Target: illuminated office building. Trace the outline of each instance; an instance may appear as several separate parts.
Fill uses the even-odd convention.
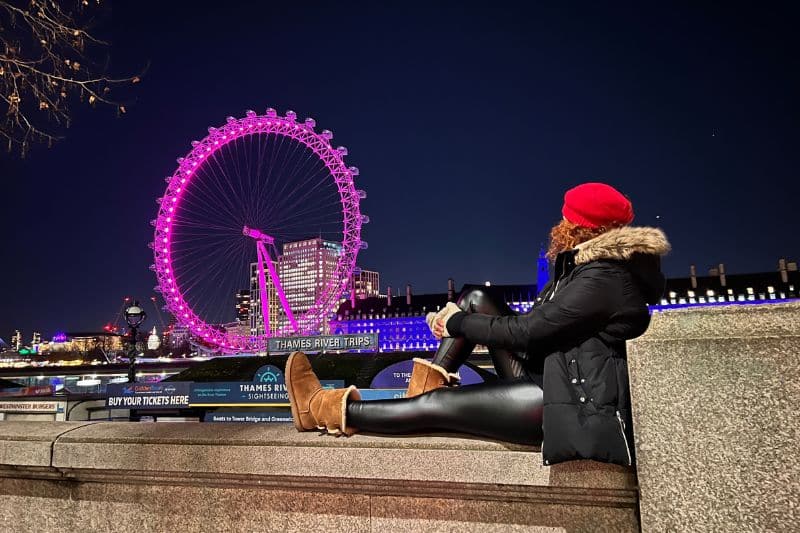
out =
[[[285,243],[282,247],[282,253],[275,262],[276,270],[280,279],[280,283],[293,314],[298,321],[320,298],[325,288],[325,282],[334,275],[342,248],[340,243],[315,238],[301,241]],[[251,292],[250,314],[250,326],[252,334],[263,334],[264,328],[261,307],[261,298],[258,279],[258,264],[254,262],[251,266],[250,280]],[[274,331],[287,327],[288,321],[268,271],[264,275],[269,299],[270,330]],[[328,331],[327,317],[321,327],[322,332]]]
[[[249,318],[251,301],[250,290],[241,290],[236,293],[236,302],[235,306],[236,312],[236,318],[238,322],[243,323],[249,322]]]
[[[38,351],[38,348],[41,343],[41,333],[39,332],[34,331],[32,335],[32,340],[31,345],[35,353]]]
[[[18,351],[23,345],[22,334],[19,329],[15,331],[11,338],[11,349]]]
[[[365,270],[363,269],[352,275],[352,287],[355,292],[356,299],[363,299],[380,296],[380,278],[378,272]]]

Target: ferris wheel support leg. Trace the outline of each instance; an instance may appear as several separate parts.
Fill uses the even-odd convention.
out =
[[[264,246],[263,242],[259,241],[258,240],[257,245],[259,253],[268,267],[270,275],[283,308],[294,332],[298,332],[298,325],[284,292],[278,275],[267,251]],[[262,299],[262,306],[263,304],[263,297]]]
[[[258,278],[263,321],[264,323],[264,332],[265,336],[270,337],[271,335],[269,315],[269,295],[267,289],[264,268],[264,263],[268,261],[262,246],[260,242],[257,242]]]

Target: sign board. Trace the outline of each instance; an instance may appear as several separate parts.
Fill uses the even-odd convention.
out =
[[[263,365],[255,374],[253,381],[243,382],[196,382],[192,385],[189,402],[192,407],[239,407],[243,406],[284,407],[289,405],[283,372],[277,367],[273,365]],[[330,388],[343,387],[345,383],[341,380],[321,381],[323,387]]]
[[[326,335],[303,337],[278,337],[269,339],[269,352],[276,353],[298,351],[310,352],[333,351],[372,350],[378,350],[378,333],[365,333],[360,334]]]
[[[399,389],[395,388],[391,389],[374,389],[359,389],[359,392],[363,401],[381,400],[388,399],[401,399],[406,397],[406,389]]]
[[[410,379],[413,367],[413,360],[405,360],[388,366],[376,374],[371,383],[369,388],[376,389],[407,389]],[[478,373],[466,365],[462,365],[458,372],[461,378],[461,385],[469,385],[484,382]]]
[[[12,388],[0,390],[0,397],[23,396],[33,396],[52,395],[55,391],[55,387],[48,385],[36,386]]]
[[[106,407],[122,409],[155,409],[188,408],[190,394],[191,382],[162,382],[158,383],[111,383],[107,385],[107,395]]]
[[[5,412],[37,412],[41,413],[46,412],[63,412],[65,402],[53,401],[0,401],[0,411]]]
[[[205,414],[204,422],[225,423],[293,423],[291,412],[287,409],[284,410],[270,410],[255,412],[210,412]]]

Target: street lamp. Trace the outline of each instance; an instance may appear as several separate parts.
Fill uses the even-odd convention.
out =
[[[124,312],[125,319],[130,329],[131,341],[131,345],[128,356],[129,356],[128,382],[131,383],[135,382],[135,361],[137,353],[137,347],[136,343],[138,334],[138,328],[145,320],[147,315],[142,307],[140,307],[137,300],[133,300],[130,306],[127,307]]]

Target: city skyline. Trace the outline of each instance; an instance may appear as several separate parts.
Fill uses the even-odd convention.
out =
[[[659,224],[675,246],[663,265],[670,276],[686,275],[692,262],[702,271],[723,261],[731,273],[772,271],[778,258],[798,259],[799,242],[790,220],[798,194],[797,109],[798,69],[788,4],[753,13],[726,7],[661,8],[584,6],[581,10],[520,6],[492,9],[413,5],[402,7],[324,7],[310,12],[278,4],[254,7],[256,14],[234,6],[213,15],[156,3],[160,17],[147,16],[150,9],[119,3],[105,32],[110,36],[114,70],[130,73],[151,62],[124,118],[117,120],[102,110],[78,112],[66,138],[51,149],[36,146],[24,160],[9,154],[0,155],[8,190],[2,244],[7,259],[0,288],[0,333],[7,343],[12,330],[51,332],[104,324],[114,317],[124,295],[148,299],[156,282],[149,266],[154,198],[164,193],[162,177],[174,170],[174,162],[205,129],[249,108],[293,109],[333,129],[336,141],[348,145],[369,196],[361,205],[372,221],[364,233],[371,246],[358,259],[381,273],[384,286],[403,287],[410,282],[418,293],[441,291],[449,276],[463,282],[525,283],[536,279],[536,257],[551,225],[558,220],[562,191],[588,178],[611,182],[632,198],[639,224]],[[209,34],[225,64],[191,52],[209,46]],[[299,20],[313,38],[306,43],[291,38]],[[332,56],[317,54],[318,40],[324,40]],[[262,19],[272,21],[270,34],[260,31]],[[272,69],[259,68],[265,56]]]
[[[735,303],[792,298],[800,288],[797,278],[798,261],[781,258],[776,261],[776,269],[768,271],[744,273],[730,272],[723,263],[715,265],[705,271],[691,267],[686,275],[667,278],[667,285],[660,305],[690,305],[728,302]],[[388,285],[385,292],[380,291],[380,273],[359,268],[353,277],[349,293],[352,297],[355,286],[355,301],[382,299],[384,307],[392,307],[387,297],[390,293],[395,301],[400,303],[400,309],[407,298],[406,290],[411,286],[393,288],[393,293]],[[252,332],[252,326],[260,317],[260,312],[252,306],[254,300],[250,296],[250,289],[233,294],[232,315],[235,320],[227,325],[233,326],[235,322]],[[0,331],[0,336],[12,349],[17,343],[17,336],[22,334],[19,345],[30,346],[37,338],[41,341],[51,341],[46,331],[43,337],[42,328],[34,328],[31,333],[16,327],[8,342]],[[456,283],[451,279],[446,280],[447,289],[412,294],[413,305],[418,305],[418,301],[428,302],[433,297],[446,294],[448,298],[457,298],[458,292],[450,293],[450,281],[456,290],[465,285],[478,285],[482,283]],[[509,302],[517,312],[526,313],[534,302],[530,301]],[[513,284],[494,284],[495,287],[527,287],[531,289],[538,287],[538,283]],[[353,301],[351,297],[343,297],[341,301],[346,308]],[[726,279],[733,279],[735,289],[727,288]],[[188,335],[188,330],[180,326],[180,335]],[[56,330],[55,335],[63,336],[64,328]],[[25,343],[26,335],[32,338],[32,343]],[[249,311],[245,315],[240,314],[243,307]],[[785,283],[789,293],[779,287]],[[745,283],[753,284],[756,288],[745,287]],[[95,331],[90,328],[83,328],[84,332]],[[274,300],[273,304],[278,310],[279,304]],[[335,322],[338,309],[332,317]],[[168,323],[173,324],[174,320],[171,316]],[[168,330],[162,324],[162,331]],[[483,282],[492,287],[491,282]],[[536,294],[530,293],[531,298]]]

